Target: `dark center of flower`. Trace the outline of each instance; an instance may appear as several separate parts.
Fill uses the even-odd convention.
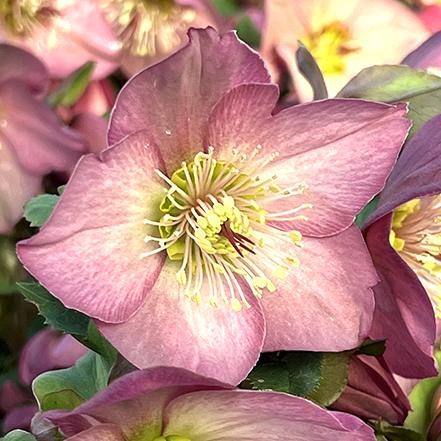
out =
[[[301,247],[302,234],[298,231],[282,232],[267,225],[267,220],[306,220],[306,217],[296,215],[301,209],[310,208],[311,204],[305,204],[284,212],[271,214],[261,207],[267,202],[303,193],[308,188],[303,181],[283,190],[274,183],[278,176],[263,177],[260,172],[279,155],[274,153],[266,160],[258,159],[261,147],[257,147],[249,158],[233,149],[231,157],[224,161],[217,161],[213,156],[214,149],[210,146],[209,153],[198,153],[191,164],[185,163],[169,178],[157,169],[156,172],[169,186],[159,208],[164,214],[158,223],[145,218],[144,224],[158,226],[160,237],[146,236],[145,243],[156,243],[160,246],[139,256],[143,258],[165,249],[170,259],[182,262],[177,274],[178,282],[183,285],[185,294],[197,303],[201,303],[201,291],[208,292],[209,302],[213,307],[219,307],[221,301],[232,306],[238,312],[243,306],[250,307],[243,292],[244,284],[249,287],[256,297],[261,298],[264,289],[271,291],[277,290],[270,277],[285,279],[290,266],[299,266],[298,259],[276,248],[272,243],[275,238]]]
[[[35,25],[47,26],[50,21],[53,17],[58,15],[58,10],[54,7],[53,0],[2,0],[0,3],[0,12],[6,31],[13,36],[18,37],[27,37],[31,35]]]
[[[121,40],[125,48],[129,49],[132,55],[141,56],[154,56],[158,53],[168,53],[181,44],[181,38],[195,18],[196,14],[193,8],[176,4],[173,0],[100,0],[100,6],[109,23],[110,23]]]
[[[318,30],[303,37],[302,41],[309,50],[316,60],[322,72],[328,75],[342,73],[345,69],[345,57],[349,54],[359,50],[351,44],[353,39],[350,29],[345,25],[337,20],[331,23],[324,25]]]

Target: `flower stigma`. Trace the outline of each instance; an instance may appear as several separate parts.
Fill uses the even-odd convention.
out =
[[[167,436],[160,436],[154,439],[153,441],[192,441],[188,438],[177,435],[169,435]]]
[[[196,11],[191,7],[178,5],[172,0],[100,0],[100,6],[105,16],[121,40],[124,46],[129,49],[131,54],[137,56],[154,56],[158,53],[169,53],[180,45],[182,36],[196,17]]]
[[[346,68],[344,57],[360,49],[350,44],[353,40],[351,31],[348,27],[339,21],[335,21],[331,23],[323,25],[321,28],[304,36],[301,40],[315,58],[322,72],[327,75],[334,74],[341,74]]]
[[[441,195],[435,195],[409,201],[398,208],[394,211],[392,227],[390,234],[390,241],[392,245],[411,268],[416,273],[432,301],[437,316],[441,318]]]
[[[169,260],[182,262],[176,274],[177,280],[184,288],[184,294],[199,305],[202,301],[201,292],[207,293],[210,306],[219,308],[221,303],[229,304],[235,311],[250,307],[243,292],[244,283],[259,300],[265,291],[275,292],[274,278],[285,279],[290,268],[299,266],[299,259],[276,248],[273,243],[276,239],[302,248],[302,234],[295,230],[286,232],[267,225],[267,221],[307,220],[306,216],[298,214],[301,210],[312,208],[312,204],[303,204],[287,211],[276,213],[269,213],[263,208],[268,202],[304,193],[307,189],[307,184],[301,181],[283,190],[276,185],[277,175],[265,177],[260,172],[277,157],[279,153],[272,153],[268,159],[258,158],[261,148],[259,144],[251,155],[241,154],[234,148],[228,160],[218,161],[213,157],[214,148],[210,146],[207,153],[199,152],[191,163],[185,163],[169,178],[159,170],[154,170],[168,185],[159,207],[163,215],[159,222],[145,219],[144,224],[158,227],[159,237],[146,236],[143,241],[155,244],[155,248],[140,255],[142,259],[166,249]]]

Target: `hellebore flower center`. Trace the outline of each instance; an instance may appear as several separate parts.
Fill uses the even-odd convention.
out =
[[[398,208],[394,212],[390,241],[392,245],[415,272],[428,292],[434,306],[437,316],[441,318],[441,262],[440,258],[441,252],[441,195],[436,195],[410,201]]]
[[[311,208],[312,204],[303,204],[286,212],[268,213],[262,206],[268,201],[303,193],[307,188],[306,183],[300,182],[282,190],[276,185],[277,175],[265,177],[261,174],[266,166],[279,155],[275,152],[266,159],[258,158],[262,147],[258,145],[249,157],[235,149],[227,160],[219,161],[214,158],[214,148],[209,146],[208,153],[198,153],[190,164],[185,163],[169,178],[158,170],[154,170],[169,186],[159,208],[164,214],[158,222],[145,218],[143,222],[148,225],[158,226],[160,237],[145,236],[144,242],[157,244],[154,249],[140,255],[141,259],[166,249],[169,259],[183,261],[176,274],[178,282],[183,285],[185,295],[198,304],[202,302],[201,289],[204,282],[208,282],[208,300],[211,306],[219,308],[221,302],[228,304],[236,311],[240,311],[243,306],[250,308],[243,290],[243,280],[257,298],[261,298],[265,289],[271,292],[277,290],[271,278],[285,279],[289,269],[299,265],[298,259],[275,248],[270,239],[275,237],[301,247],[302,234],[295,230],[284,232],[267,225],[267,221],[308,220],[305,216],[296,214],[302,209]]]
[[[181,43],[181,35],[195,19],[196,13],[194,9],[188,6],[179,6],[172,0],[100,0],[100,6],[108,20],[131,53],[137,56],[155,56],[158,51],[158,44],[160,47],[159,51],[169,52]]]
[[[350,29],[345,25],[339,21],[335,21],[331,23],[323,25],[320,29],[305,36],[301,40],[311,52],[324,74],[341,74],[346,68],[344,57],[347,55],[358,50],[350,45],[353,39]]]

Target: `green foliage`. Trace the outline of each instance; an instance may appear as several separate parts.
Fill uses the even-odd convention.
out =
[[[357,226],[361,228],[365,222],[368,217],[374,212],[377,207],[378,203],[378,195],[368,202],[361,212],[356,216],[355,223]]]
[[[412,410],[409,414],[405,422],[405,427],[411,429],[424,435],[427,433],[432,419],[431,410],[432,402],[436,391],[441,384],[441,375],[438,377],[421,380],[413,389],[409,396],[412,408]],[[434,355],[441,366],[441,351],[437,351]]]
[[[414,122],[408,137],[413,136],[422,126],[427,121],[441,112],[441,78],[423,71],[411,69],[410,67],[397,65],[381,65],[365,68],[356,76],[338,93],[337,98],[357,98],[388,103],[409,102],[409,110],[407,117]]]
[[[96,63],[91,61],[89,61],[80,67],[63,80],[56,90],[47,97],[48,103],[53,107],[58,105],[71,106],[80,98],[91,79]]]
[[[15,252],[15,244],[11,237],[0,235],[0,251],[1,249],[0,258],[0,294],[10,294],[19,292],[16,282],[19,278],[21,267]]]
[[[13,430],[0,439],[2,441],[37,441],[35,437],[31,434],[22,430]]]
[[[393,426],[383,421],[371,421],[370,424],[374,429],[377,440],[382,441],[425,441],[425,438],[421,434],[414,431],[401,426]]]
[[[378,356],[376,357],[383,355],[386,349],[386,341],[384,340],[376,340],[366,339],[358,349],[357,348],[356,354],[361,354],[373,356]]]
[[[261,37],[259,32],[254,25],[251,19],[247,15],[243,15],[238,21],[236,26],[238,37],[249,45],[254,48],[259,48],[261,43]]]
[[[18,284],[20,290],[27,300],[35,304],[39,310],[40,314],[45,317],[45,323],[49,324],[66,333],[75,334],[86,337],[88,336],[89,317],[75,310],[66,308],[61,302],[50,294],[47,290],[37,283],[22,283]]]
[[[309,398],[325,406],[330,405],[339,397],[347,383],[347,375],[351,352],[331,353],[303,352],[286,352],[263,354],[259,363],[248,376],[248,380],[254,389],[278,391]]]
[[[31,227],[39,227],[43,226],[48,219],[52,213],[59,199],[58,195],[44,194],[36,197],[32,199],[25,203],[24,208],[24,216],[28,222],[30,222]]]
[[[313,91],[313,99],[316,100],[324,99],[328,98],[328,94],[325,82],[321,71],[316,61],[312,55],[306,47],[299,41],[298,43],[299,47],[296,53],[296,60],[300,73],[303,75],[310,85]]]
[[[241,10],[240,9],[234,0],[210,0],[211,2],[221,15],[226,15],[224,16],[233,15]]]

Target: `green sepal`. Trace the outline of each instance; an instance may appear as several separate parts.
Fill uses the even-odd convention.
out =
[[[321,71],[315,59],[305,45],[298,41],[298,48],[295,54],[298,68],[303,77],[307,80],[313,91],[313,100],[319,100],[328,98],[328,91]]]
[[[357,98],[388,103],[409,102],[409,111],[406,116],[412,121],[413,125],[409,133],[409,138],[415,134],[427,121],[441,112],[441,78],[420,70],[415,70],[407,66],[393,65],[381,65],[365,68],[342,88],[335,98]]]
[[[172,260],[181,260],[184,258],[185,248],[185,241],[186,240],[180,239],[171,245],[166,249],[168,257]]]
[[[307,397],[318,385],[320,378],[320,371],[323,359],[323,354],[318,352],[281,352],[279,353],[263,354],[259,364],[251,371],[247,378],[254,389],[279,391],[302,397]]]
[[[221,15],[233,15],[239,12],[240,10],[239,6],[238,6],[234,0],[210,0],[211,2]]]
[[[24,215],[25,219],[29,222],[31,227],[40,227],[44,225],[49,218],[53,211],[59,200],[59,196],[50,194],[44,194],[36,197],[32,199],[25,203],[24,208]]]
[[[377,357],[383,355],[386,349],[386,341],[384,340],[376,340],[366,339],[355,352],[358,356],[358,354],[362,354],[371,356],[375,356]]]
[[[380,440],[397,441],[425,441],[425,438],[419,433],[401,426],[393,426],[388,423],[384,421],[370,421],[369,425],[374,428],[376,437]]]
[[[66,333],[84,336],[88,336],[89,317],[78,311],[66,308],[59,300],[54,297],[42,286],[34,282],[28,283],[19,283],[18,285],[21,292],[27,300],[36,305],[40,313],[45,319],[45,323],[53,326]]]
[[[12,431],[8,433],[2,438],[0,438],[1,441],[37,441],[35,437],[32,434],[27,432],[23,430],[18,429]]]
[[[237,34],[239,38],[250,46],[254,48],[261,48],[261,35],[251,19],[248,15],[243,15],[238,21],[236,25]]]
[[[56,90],[47,97],[47,101],[50,106],[54,107],[58,105],[71,106],[80,98],[90,81],[97,62],[88,61],[73,72],[60,83]]]
[[[355,223],[357,226],[361,228],[365,222],[368,217],[374,212],[378,205],[378,195],[377,195],[370,201],[369,201],[359,214],[356,216]]]

